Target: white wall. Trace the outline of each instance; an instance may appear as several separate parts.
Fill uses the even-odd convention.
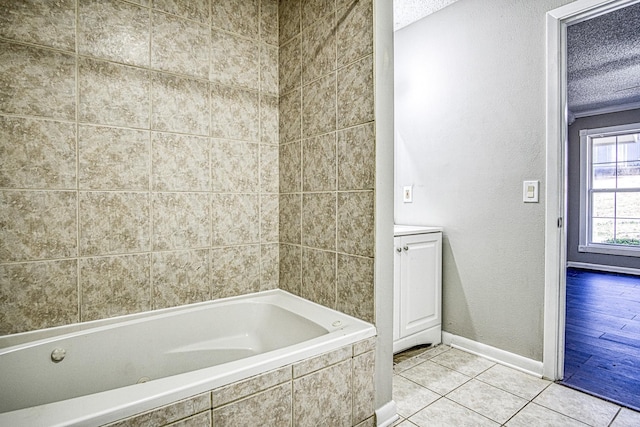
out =
[[[511,0],[461,0],[395,33],[395,143],[396,147],[395,222],[401,224],[440,225],[445,227],[443,254],[443,311],[445,331],[533,359],[542,361],[544,280],[544,191],[540,195],[540,204],[522,203],[522,180],[540,180],[540,188],[544,188],[545,158],[545,13],[572,0],[515,1]],[[401,191],[404,185],[414,185],[413,204],[402,204]]]

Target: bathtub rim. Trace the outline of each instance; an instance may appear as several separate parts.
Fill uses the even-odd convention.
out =
[[[42,405],[7,412],[0,414],[0,425],[37,425],[37,418],[45,410],[47,425],[55,426],[78,425],[102,425],[135,415],[267,372],[303,361],[377,335],[376,328],[371,324],[356,318],[294,295],[284,290],[272,290],[141,313],[64,326],[25,333],[33,338],[41,331],[46,337],[30,342],[2,348],[0,352],[12,351],[16,348],[24,348],[58,338],[84,334],[90,329],[100,329],[131,321],[143,321],[147,318],[192,309],[205,309],[212,305],[227,304],[245,300],[259,300],[279,306],[309,319],[327,329],[328,333],[304,342],[231,362],[154,380],[146,383],[133,385]],[[326,314],[329,318],[319,323],[316,316]],[[313,316],[306,312],[300,313],[301,308],[311,309]],[[343,323],[337,327],[330,324],[340,319]]]

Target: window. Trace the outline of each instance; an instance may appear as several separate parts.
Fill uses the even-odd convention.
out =
[[[581,155],[581,181],[580,242],[579,251],[640,257],[640,123],[580,131]]]

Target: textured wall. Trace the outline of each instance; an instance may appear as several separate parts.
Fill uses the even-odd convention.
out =
[[[569,128],[569,138],[567,155],[568,159],[567,202],[567,261],[623,267],[638,268],[638,259],[634,257],[578,252],[580,221],[580,131],[584,129],[592,129],[640,122],[640,109],[621,112],[581,118],[577,119]]]
[[[51,2],[33,1],[0,1],[0,334],[5,334],[153,309],[278,287],[278,267],[278,0],[120,1],[62,0]]]
[[[522,180],[540,180],[542,190],[545,184],[545,12],[566,4],[570,0],[547,0],[532,2],[501,0],[459,0],[451,5],[395,33],[396,77],[396,222],[444,226],[443,263],[443,328],[448,332],[536,360],[542,360],[544,295],[544,189],[540,195],[540,204],[522,203]],[[414,185],[413,204],[403,204],[400,196],[403,185]]]
[[[328,0],[312,2],[296,0],[280,0],[280,7],[280,238],[280,287],[319,303],[370,321],[374,319],[374,197],[375,157],[373,63],[373,0]]]

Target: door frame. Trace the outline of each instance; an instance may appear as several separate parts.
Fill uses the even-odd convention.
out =
[[[566,288],[566,232],[565,221],[567,209],[567,144],[568,140],[567,107],[567,26],[593,18],[639,2],[640,0],[578,0],[548,12],[546,16],[546,146],[545,271],[543,377],[553,380],[561,380],[564,375]]]

